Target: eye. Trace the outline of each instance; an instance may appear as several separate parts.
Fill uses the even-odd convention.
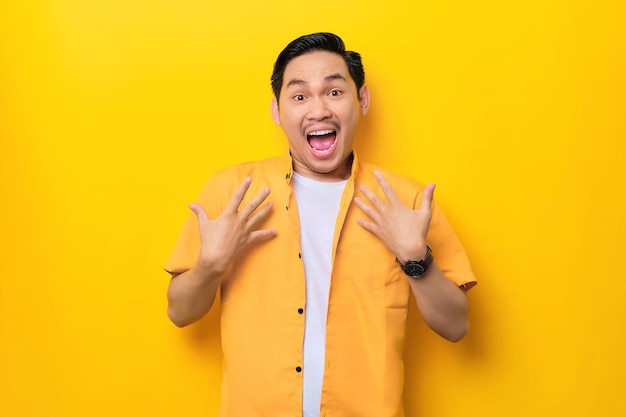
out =
[[[341,95],[341,91],[339,90],[331,90],[329,94],[331,96],[336,97]]]
[[[305,97],[301,94],[298,94],[293,97],[293,99],[296,101],[303,101]]]

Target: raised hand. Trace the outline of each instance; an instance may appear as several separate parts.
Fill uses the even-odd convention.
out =
[[[251,184],[251,178],[247,177],[237,189],[224,212],[214,219],[210,219],[203,207],[197,204],[190,204],[190,208],[196,215],[198,219],[201,239],[201,252],[198,262],[217,271],[224,271],[240,251],[252,243],[266,240],[276,235],[277,230],[273,228],[258,230],[258,226],[268,217],[272,209],[273,204],[269,203],[257,210],[270,194],[269,188],[265,188],[245,205],[239,208]]]
[[[384,243],[389,250],[395,254],[400,262],[404,263],[409,260],[418,260],[423,259],[426,253],[426,237],[429,227],[432,214],[431,208],[435,186],[431,184],[425,187],[420,209],[414,210],[402,203],[391,186],[380,172],[375,172],[374,174],[385,196],[387,201],[378,196],[375,192],[363,185],[359,187],[370,204],[357,196],[354,200],[359,208],[368,216],[370,220],[360,219],[356,220],[361,226],[375,235]]]

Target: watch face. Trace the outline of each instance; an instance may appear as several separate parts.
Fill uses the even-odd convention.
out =
[[[413,261],[409,261],[404,267],[404,270],[406,274],[412,277],[420,277],[425,272],[425,268],[418,262]]]

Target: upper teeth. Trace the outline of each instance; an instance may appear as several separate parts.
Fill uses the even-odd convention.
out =
[[[332,130],[322,130],[320,131],[316,131],[309,133],[309,135],[314,136],[318,136],[331,134],[334,131]]]

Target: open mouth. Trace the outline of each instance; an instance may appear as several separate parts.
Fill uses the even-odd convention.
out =
[[[310,147],[313,153],[321,156],[331,154],[335,146],[336,142],[337,134],[335,130],[320,130],[311,132],[307,136],[307,140]]]

